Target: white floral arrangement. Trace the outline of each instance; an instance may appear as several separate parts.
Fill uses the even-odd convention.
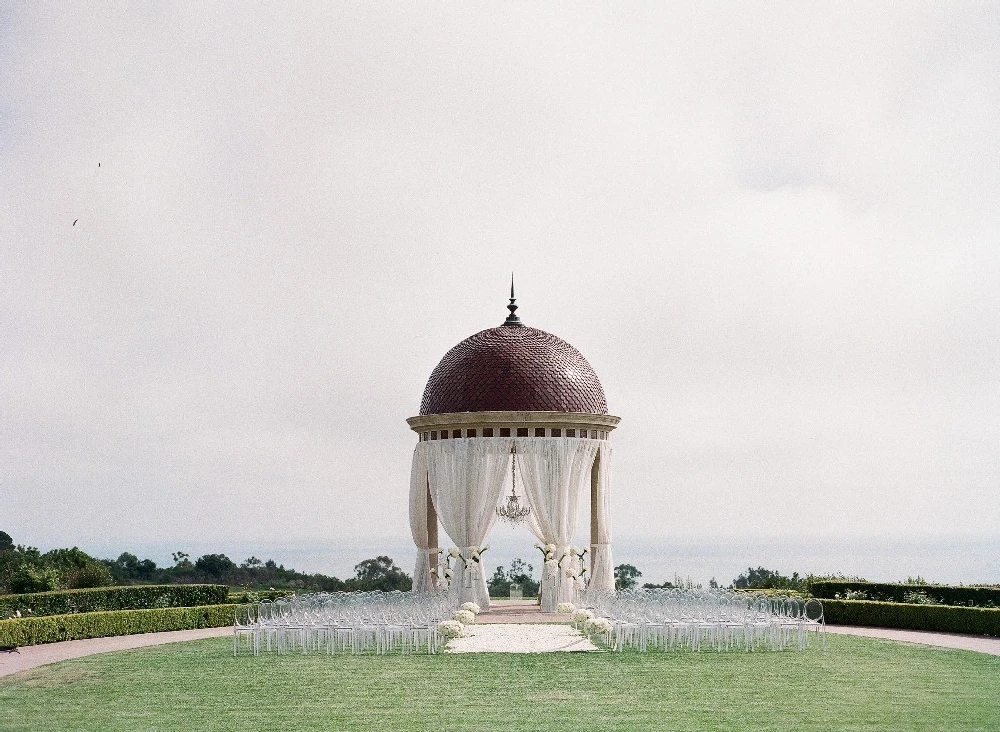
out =
[[[574,613],[575,607],[572,603],[564,602],[558,604],[556,608],[556,612],[565,614]]]
[[[465,602],[460,605],[460,610],[465,610],[471,612],[475,615],[477,615],[481,612],[481,608],[477,603],[473,602]]]
[[[462,555],[459,549],[455,547],[451,547],[448,551],[449,557],[456,559],[461,559]]]
[[[475,622],[475,614],[469,610],[459,609],[452,612],[452,620],[464,625],[468,625]]]
[[[545,563],[545,571],[547,575],[552,576],[556,575],[558,571],[558,563],[553,559],[548,559]]]
[[[451,638],[460,637],[464,631],[464,627],[462,623],[454,620],[446,620],[439,623],[437,627],[437,632],[441,635],[447,638]]]
[[[585,630],[590,633],[593,634],[599,633],[604,634],[610,633],[612,629],[612,624],[608,619],[601,617],[589,619],[585,624]]]
[[[585,623],[594,617],[593,612],[587,609],[581,609],[573,610],[572,617],[573,622],[578,623]]]

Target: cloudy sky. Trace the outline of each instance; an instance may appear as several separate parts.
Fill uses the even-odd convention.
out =
[[[488,4],[104,4],[4,4],[0,19],[0,526],[19,541],[45,547],[146,542],[320,540],[343,545],[362,534],[408,537],[406,498],[413,436],[407,427],[431,370],[451,345],[502,320],[511,269],[524,321],[572,342],[594,365],[621,426],[616,433],[614,520],[618,537],[919,536],[999,537],[1000,512],[1000,5],[993,3]]]

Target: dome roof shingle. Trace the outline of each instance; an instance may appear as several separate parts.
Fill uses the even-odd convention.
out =
[[[425,387],[419,415],[488,411],[542,411],[599,414],[607,414],[607,403],[600,381],[590,364],[572,345],[545,331],[520,325],[507,324],[476,333],[451,349],[434,369]]]

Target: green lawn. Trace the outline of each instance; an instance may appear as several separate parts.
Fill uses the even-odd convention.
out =
[[[278,656],[232,658],[229,639],[213,639],[101,655],[65,662],[0,679],[0,730],[101,730],[375,730],[379,732],[485,730],[723,730],[727,732],[777,730],[1000,730],[1000,657],[830,635],[827,651],[764,653],[589,654],[410,656]]]

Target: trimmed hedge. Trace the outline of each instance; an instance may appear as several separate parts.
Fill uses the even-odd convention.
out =
[[[43,616],[116,610],[203,606],[224,604],[228,601],[229,587],[224,585],[190,584],[170,585],[141,585],[57,591],[11,595],[0,595],[0,618],[9,618],[19,611],[24,615]]]
[[[280,598],[293,596],[296,594],[295,590],[266,590],[254,591],[246,591],[230,592],[227,598],[227,603],[233,603],[244,604],[266,600],[273,601]]]
[[[993,608],[1000,607],[1000,586],[961,586],[870,582],[837,580],[823,580],[810,583],[810,590],[815,597],[832,600],[838,593],[842,598],[847,591],[865,592],[868,600],[903,603],[905,594],[915,592],[924,594],[941,604],[946,605]]]
[[[61,641],[202,628],[232,626],[237,605],[213,605],[209,606],[109,611],[0,620],[0,645],[27,646]]]
[[[832,624],[946,632],[994,636],[1000,637],[1000,609],[936,605],[926,605],[882,602],[823,599],[822,603],[826,622]]]

